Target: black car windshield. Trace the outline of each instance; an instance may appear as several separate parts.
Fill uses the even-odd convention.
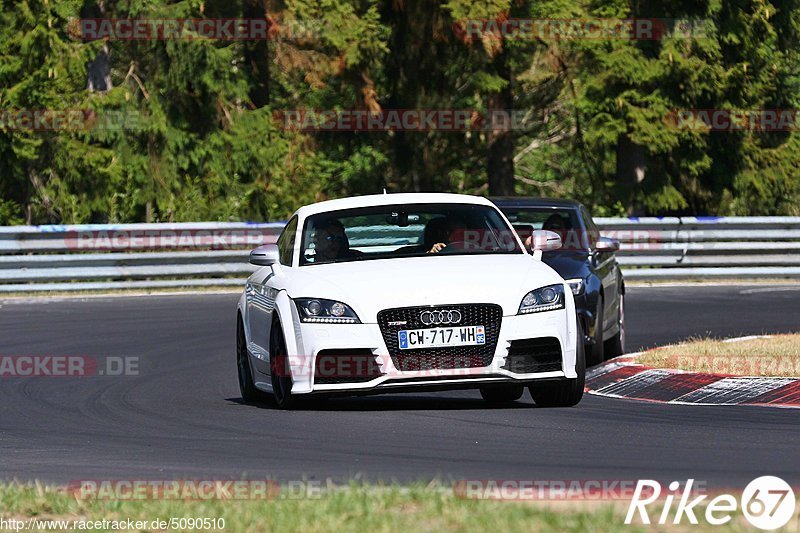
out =
[[[496,254],[524,254],[513,231],[493,207],[473,204],[406,204],[367,207],[322,213],[308,217],[304,224],[301,248],[300,265],[421,256]]]
[[[586,250],[592,240],[592,236],[585,234],[580,223],[577,209],[542,207],[523,207],[519,208],[503,207],[502,209],[518,234],[523,241],[532,234],[533,230],[547,230],[557,232],[562,237],[562,250]]]

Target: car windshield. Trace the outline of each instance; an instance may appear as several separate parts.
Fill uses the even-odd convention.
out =
[[[580,224],[576,209],[544,207],[524,207],[522,208],[502,208],[513,227],[523,241],[527,238],[536,230],[547,230],[556,232],[562,237],[562,250],[584,250],[589,246]]]
[[[309,216],[304,223],[300,265],[420,256],[524,253],[513,232],[494,207],[472,204],[407,204],[369,207],[330,212]]]

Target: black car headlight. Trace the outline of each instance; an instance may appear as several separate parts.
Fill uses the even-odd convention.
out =
[[[313,298],[297,298],[294,302],[298,310],[302,322],[313,323],[344,323],[349,324],[360,323],[359,319],[353,310],[347,305],[341,302],[332,300]]]
[[[562,284],[558,284],[537,289],[526,294],[521,303],[518,314],[527,314],[561,309],[565,309],[565,301],[564,288]]]

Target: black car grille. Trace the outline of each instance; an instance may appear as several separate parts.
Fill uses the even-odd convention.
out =
[[[529,339],[511,341],[508,355],[502,368],[515,373],[534,373],[558,371],[562,370],[562,355],[560,341],[554,337],[545,337],[541,338]]]
[[[378,313],[378,323],[394,365],[399,371],[420,371],[436,369],[449,369],[472,368],[489,366],[493,359],[499,336],[502,318],[502,307],[494,304],[461,304],[453,305],[421,306],[383,310]],[[457,310],[462,314],[462,319],[456,326],[476,326],[481,325],[485,327],[485,345],[424,349],[400,350],[398,336],[399,330],[426,329],[437,326],[425,326],[420,320],[420,315],[423,311],[432,309]],[[400,321],[403,325],[388,325]]]
[[[335,350],[321,350],[315,360],[315,369],[314,380],[315,384],[361,383],[370,381],[383,375],[376,357],[370,349],[337,349]]]

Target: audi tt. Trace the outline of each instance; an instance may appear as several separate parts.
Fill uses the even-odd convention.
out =
[[[250,262],[259,267],[247,281],[237,309],[236,357],[241,395],[245,402],[272,400],[280,408],[291,408],[314,397],[419,390],[478,389],[488,403],[516,402],[528,390],[537,406],[548,407],[577,405],[583,395],[585,371],[584,338],[570,285],[542,260],[542,252],[561,247],[559,234],[537,229],[525,245],[501,211],[487,199],[457,194],[412,193],[374,195],[328,201],[302,207],[290,218],[276,244],[261,246],[250,253]]]

